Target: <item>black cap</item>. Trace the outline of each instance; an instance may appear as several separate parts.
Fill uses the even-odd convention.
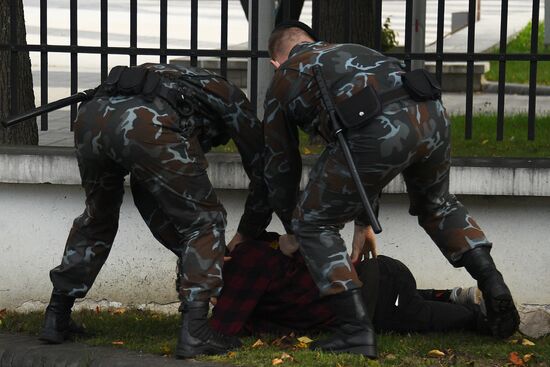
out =
[[[286,20],[277,25],[272,32],[272,33],[276,31],[288,28],[292,28],[294,27],[299,28],[304,31],[315,41],[319,41],[318,37],[311,27],[310,27],[306,24],[296,20]]]

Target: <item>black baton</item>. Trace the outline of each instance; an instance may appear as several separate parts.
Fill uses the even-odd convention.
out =
[[[337,138],[346,160],[351,174],[373,230],[376,234],[380,233],[382,229],[369,201],[367,195],[360,178],[348,145],[343,134],[343,130],[339,120],[339,116],[338,112],[327,85],[326,81],[323,76],[321,68],[318,64],[313,67],[314,76],[319,88],[322,100],[334,129],[333,133]]]
[[[52,102],[16,116],[11,117],[6,120],[1,121],[2,125],[6,128],[13,126],[23,121],[36,116],[59,109],[70,105],[91,99],[94,95],[97,89],[87,89],[89,90],[82,91],[68,97]]]

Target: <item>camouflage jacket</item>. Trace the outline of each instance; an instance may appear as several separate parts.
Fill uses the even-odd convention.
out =
[[[270,222],[272,211],[267,203],[266,187],[263,181],[263,168],[262,153],[264,148],[262,126],[255,114],[249,101],[242,91],[222,77],[200,68],[190,68],[173,65],[161,64],[145,64],[141,66],[159,73],[163,76],[163,84],[168,87],[178,88],[179,83],[196,88],[204,93],[197,93],[205,113],[195,113],[187,119],[182,121],[182,133],[188,136],[196,135],[202,146],[206,150],[223,142],[223,136],[228,135],[234,142],[241,156],[243,166],[250,180],[249,194],[245,204],[245,210],[240,222],[238,230],[242,234],[253,237],[257,237]]]
[[[368,85],[380,92],[402,86],[401,75],[404,71],[402,63],[396,59],[387,57],[369,48],[355,44],[331,44],[324,42],[302,43],[292,48],[288,60],[282,64],[275,74],[265,99],[264,136],[266,147],[264,157],[265,166],[264,171],[268,192],[269,204],[281,219],[287,232],[291,232],[290,225],[293,210],[296,205],[301,174],[301,160],[297,126],[312,136],[319,135],[329,142],[333,139],[328,118],[321,101],[319,91],[314,78],[312,67],[320,64],[324,76],[336,102],[349,98]]]

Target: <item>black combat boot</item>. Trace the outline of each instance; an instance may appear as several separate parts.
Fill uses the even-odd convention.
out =
[[[327,339],[312,343],[310,349],[318,349],[333,352],[361,354],[372,359],[376,359],[377,355],[376,336],[365,306],[363,302],[360,289],[354,289],[330,297],[330,306],[336,316],[335,327],[334,334]]]
[[[49,304],[46,309],[43,328],[39,336],[39,340],[54,344],[58,344],[62,343],[72,335],[77,334],[84,334],[85,332],[84,328],[76,324],[71,318],[71,310],[76,298],[58,294],[53,291]]]
[[[478,281],[478,287],[482,292],[487,314],[488,323],[493,335],[500,338],[506,338],[512,335],[518,328],[520,320],[510,291],[505,283],[501,273],[497,269],[489,252],[489,248],[483,247],[477,247],[463,254],[462,262],[465,267],[472,277]]]
[[[221,335],[210,328],[208,324],[207,316],[209,308],[209,302],[204,302],[195,301],[182,303],[180,310],[182,313],[182,326],[180,331],[179,340],[175,352],[176,358],[191,358],[200,355],[207,355],[224,354],[232,349],[240,347],[242,345],[239,339],[235,337]]]

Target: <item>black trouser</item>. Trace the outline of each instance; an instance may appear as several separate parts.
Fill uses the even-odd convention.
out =
[[[400,261],[384,256],[378,256],[377,260],[379,269],[379,290],[373,320],[376,331],[420,332],[458,330],[476,330],[476,322],[479,312],[477,308],[445,302],[424,299],[416,287],[416,281],[409,269]],[[368,291],[363,293],[368,296]]]

